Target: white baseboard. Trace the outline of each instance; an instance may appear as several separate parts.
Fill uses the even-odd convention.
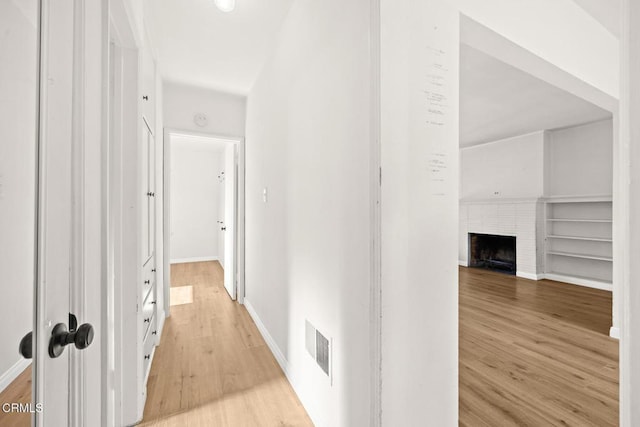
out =
[[[517,277],[520,277],[532,280],[540,280],[544,278],[544,274],[529,273],[527,272],[517,271],[516,274]]]
[[[620,340],[620,331],[618,327],[613,327],[613,325],[610,329],[609,336],[612,338]]]
[[[244,301],[244,305],[253,320],[266,343],[273,354],[284,373],[289,378],[288,362],[273,338],[268,331],[250,302],[245,297]]]
[[[468,262],[464,260],[458,260],[458,265],[464,267],[468,267]]]
[[[0,393],[7,387],[31,364],[31,360],[27,359],[21,358],[16,363],[0,376]]]
[[[546,273],[543,278],[550,280],[562,282],[586,287],[608,291],[612,291],[612,284],[595,280],[577,277],[563,275],[552,273]]]
[[[170,264],[192,263],[199,262],[216,261],[220,260],[218,256],[210,256],[208,257],[198,257],[188,258],[172,259],[170,260]]]

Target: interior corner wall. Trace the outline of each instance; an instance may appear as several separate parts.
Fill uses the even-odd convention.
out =
[[[229,136],[240,137],[245,135],[246,103],[246,97],[172,82],[165,82],[163,86],[163,101],[164,123],[165,128],[209,134],[217,136]],[[206,115],[207,123],[203,126],[197,125],[194,120],[195,114],[202,114]]]
[[[0,67],[0,116],[2,120],[0,127],[0,232],[2,242],[0,246],[0,270],[2,274],[0,285],[0,312],[5,320],[0,328],[0,381],[10,380],[21,371],[14,372],[8,377],[3,376],[13,367],[25,368],[19,364],[24,361],[17,351],[19,342],[33,327],[35,248],[35,187],[36,165],[36,128],[37,46],[36,15],[26,15],[20,7],[32,2],[35,12],[35,2],[2,1],[0,5],[0,47],[2,58],[7,58]]]
[[[466,148],[460,149],[461,167],[461,199],[537,198],[542,197],[544,190],[544,131],[505,139]]]
[[[573,127],[548,132],[546,172],[546,180],[547,196],[593,196],[612,195],[613,188],[613,121],[610,119]]]
[[[246,148],[246,304],[285,371],[301,401],[316,426],[329,427],[370,425],[370,199],[370,64],[369,60],[370,4],[369,0],[299,0],[294,2],[281,30],[276,47],[259,76],[248,97]],[[305,349],[305,324],[307,320],[332,341],[332,382]]]

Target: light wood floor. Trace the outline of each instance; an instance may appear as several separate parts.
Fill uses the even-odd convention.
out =
[[[31,365],[26,369],[4,390],[0,394],[0,407],[5,403],[28,403],[32,402],[32,375]],[[0,409],[0,427],[27,427],[31,425],[31,413],[5,413]]]
[[[611,318],[611,293],[549,281],[536,282],[481,270],[460,268],[460,425],[469,427],[524,426],[618,426],[618,343],[607,336]],[[288,383],[244,308],[230,301],[222,286],[222,270],[217,263],[174,265],[172,279],[174,286],[193,286],[194,303],[172,307],[172,315],[166,322],[161,345],[157,349],[148,385],[148,398],[144,420],[145,425],[174,426],[299,426],[312,425]],[[31,369],[27,370],[0,395],[0,402],[29,402],[31,395]],[[0,426],[30,426],[28,415],[3,414],[0,410]]]
[[[618,342],[608,337],[611,318],[611,293],[547,280],[536,282],[483,270],[460,268],[460,361],[459,365],[460,403],[460,425],[472,427],[494,426],[618,426]]]
[[[171,307],[171,316],[166,320],[160,346],[157,347],[148,382],[148,396],[142,425],[160,426],[233,426],[313,426],[308,416],[245,308],[230,299],[223,286],[223,271],[218,262],[207,262],[172,265],[171,287],[192,286],[193,302]]]

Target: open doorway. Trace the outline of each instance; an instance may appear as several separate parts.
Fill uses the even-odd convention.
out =
[[[238,254],[241,247],[239,236],[241,224],[238,200],[239,195],[241,138],[231,138],[177,131],[165,131],[165,138],[165,220],[165,249],[165,257],[168,262],[167,279],[171,278],[171,267],[180,264],[203,262],[214,262],[219,264],[224,276],[224,287],[231,299],[236,300],[243,295],[243,290],[238,287]],[[188,290],[169,287],[165,290],[167,298],[167,309],[189,294]]]
[[[508,55],[495,46],[509,43],[479,23],[463,17],[461,21],[460,54],[460,90],[459,319],[459,417],[461,425],[477,425],[482,420],[502,425],[541,424],[618,425],[618,345],[614,315],[613,282],[615,109],[553,79],[543,60],[513,44],[512,49],[522,53]],[[513,58],[529,56],[527,67]]]

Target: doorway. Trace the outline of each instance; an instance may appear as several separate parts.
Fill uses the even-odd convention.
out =
[[[173,265],[198,262],[218,262],[224,273],[224,287],[232,300],[243,300],[244,288],[241,283],[240,269],[242,256],[243,217],[241,201],[243,169],[243,138],[233,138],[167,129],[165,133],[164,181],[165,187],[165,267],[167,272],[165,282],[166,311],[172,305],[171,271]],[[183,294],[184,290],[176,290],[172,292]]]

